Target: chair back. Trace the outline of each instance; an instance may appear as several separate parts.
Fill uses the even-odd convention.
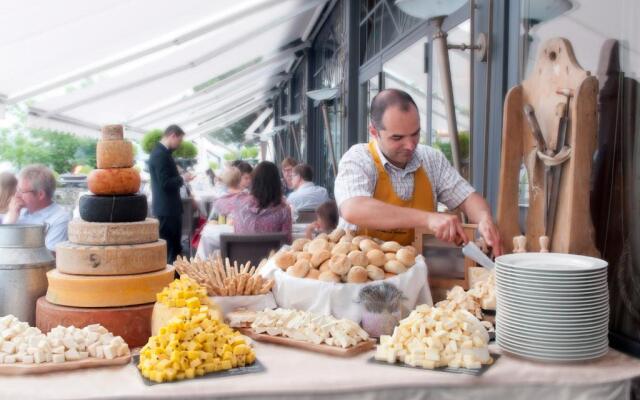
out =
[[[227,256],[232,263],[236,261],[243,264],[250,260],[252,265],[258,265],[262,259],[266,258],[272,250],[276,251],[286,244],[287,238],[285,233],[242,234],[236,234],[226,233],[220,235],[221,255],[224,260]]]
[[[296,211],[298,216],[296,223],[311,223],[315,221],[317,217],[316,215],[316,211],[312,209],[301,209]]]

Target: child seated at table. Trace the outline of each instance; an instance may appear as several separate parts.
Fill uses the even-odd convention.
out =
[[[312,239],[322,233],[330,233],[337,227],[339,220],[339,213],[336,201],[330,200],[319,206],[316,210],[316,220],[306,227],[305,235],[308,239]]]

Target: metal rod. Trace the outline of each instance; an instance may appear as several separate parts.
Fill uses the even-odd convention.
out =
[[[325,127],[325,132],[326,138],[328,142],[329,147],[332,161],[332,165],[334,174],[334,177],[337,176],[337,162],[334,149],[332,137],[332,133],[330,127],[330,122],[328,116],[327,106],[325,101],[321,101],[321,106]]]
[[[441,29],[443,17],[432,19],[432,23],[435,29],[435,33],[433,37],[433,43],[438,54],[438,59],[440,74],[440,79],[443,92],[444,101],[447,112],[447,121],[454,168],[459,172],[461,172],[460,152],[459,139],[454,104],[454,96],[452,86],[451,74],[447,44],[447,34]]]
[[[302,160],[301,154],[297,139],[295,127],[294,128],[293,123],[290,123],[289,125],[291,134],[294,142],[295,150],[296,148],[296,153],[298,157],[298,160]]]

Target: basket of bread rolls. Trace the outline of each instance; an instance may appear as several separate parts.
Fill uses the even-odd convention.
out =
[[[356,235],[350,231],[339,228],[328,234],[322,234],[313,239],[297,239],[289,246],[285,246],[270,257],[267,264],[261,273],[267,278],[275,279],[273,290],[277,306],[321,313],[330,313],[339,318],[349,318],[359,322],[361,317],[360,305],[358,304],[359,292],[363,287],[384,281],[396,286],[403,294],[407,301],[412,302],[419,298],[424,302],[430,302],[431,298],[427,283],[425,259],[411,246],[403,246],[393,241],[385,241],[362,235]],[[412,309],[414,304],[407,308]]]
[[[402,246],[398,243],[393,241],[386,242],[366,236],[354,236],[352,232],[340,228],[335,230],[330,234],[322,234],[312,240],[306,239],[296,239],[289,249],[283,249],[273,256],[275,265],[293,277],[319,280],[324,282],[343,283],[362,283],[383,280],[405,272],[416,264],[417,250],[411,246]]]

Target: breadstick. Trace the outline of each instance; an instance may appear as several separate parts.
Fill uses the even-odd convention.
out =
[[[272,280],[268,280],[262,287],[259,293],[260,294],[265,294],[269,292],[273,286],[274,285],[274,281]]]

